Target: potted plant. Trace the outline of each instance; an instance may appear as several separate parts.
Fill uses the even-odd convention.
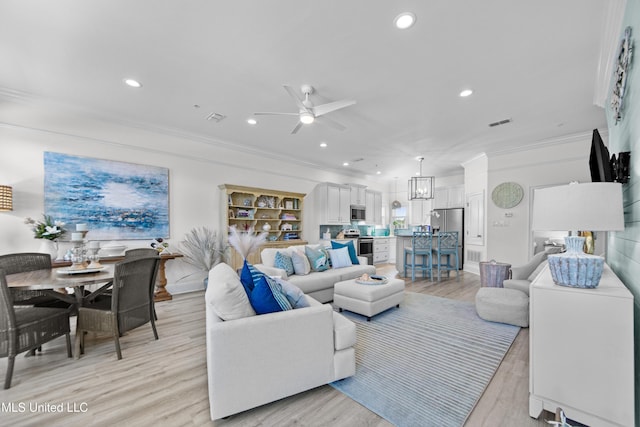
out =
[[[222,241],[222,237],[216,231],[204,226],[194,228],[187,233],[184,239],[181,243],[181,250],[185,261],[198,269],[207,273],[217,264],[225,260],[226,252],[226,248]],[[204,280],[206,290],[208,276]]]
[[[51,259],[54,260],[57,258],[58,248],[58,238],[62,237],[67,232],[64,228],[65,223],[57,220],[53,220],[51,216],[43,214],[43,220],[37,221],[29,217],[25,219],[24,223],[31,227],[34,234],[34,238],[39,239],[42,241],[39,252],[48,253],[51,255]]]

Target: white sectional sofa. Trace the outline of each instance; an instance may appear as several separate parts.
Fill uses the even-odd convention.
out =
[[[288,249],[276,248],[264,248],[261,252],[261,259],[262,263],[253,266],[269,276],[279,276],[297,286],[307,295],[322,303],[328,302],[333,300],[334,284],[338,282],[356,278],[365,273],[370,275],[376,272],[375,266],[367,265],[368,261],[366,257],[358,257],[360,264],[341,268],[329,268],[328,270],[320,272],[312,272],[306,275],[287,275],[286,271],[275,267],[274,264],[277,251],[285,251]],[[296,246],[292,249],[299,249],[301,246]],[[319,245],[308,245],[316,248]]]
[[[220,264],[210,271],[206,296],[206,350],[211,420],[215,420],[299,393],[355,374],[355,358],[356,328],[354,323],[334,311],[329,304],[322,304],[307,295],[308,307],[259,315],[247,313],[240,314],[239,304],[229,306],[225,313],[233,315],[233,319],[224,320],[216,314],[221,312],[222,300],[229,298],[235,300],[244,292],[239,279],[231,267]]]

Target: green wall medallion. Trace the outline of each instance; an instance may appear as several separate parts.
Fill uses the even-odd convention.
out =
[[[491,198],[496,206],[505,209],[509,209],[518,205],[523,200],[524,192],[523,187],[514,182],[505,182],[496,186],[492,192]]]

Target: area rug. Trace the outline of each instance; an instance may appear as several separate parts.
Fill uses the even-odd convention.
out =
[[[487,386],[519,331],[519,327],[484,321],[477,316],[474,304],[416,293],[406,292],[404,301],[399,308],[393,308],[372,318],[369,323],[364,316],[344,311],[344,315],[357,324],[356,375],[333,383],[335,388],[395,425],[400,427],[429,426],[462,426]]]

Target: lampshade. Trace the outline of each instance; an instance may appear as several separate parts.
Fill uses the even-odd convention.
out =
[[[595,182],[580,184],[576,183],[536,190],[534,194],[532,225],[532,230],[555,231],[611,231],[624,229],[624,220],[621,183],[609,182]],[[567,249],[565,253],[548,255],[549,270],[556,285],[585,288],[596,288],[603,273],[604,257],[586,254],[582,250],[585,238],[581,236],[566,236],[565,240]]]
[[[594,182],[592,183],[576,183],[540,189],[536,189],[534,193],[532,221],[532,230],[549,231],[570,231],[574,230],[591,231],[607,231],[624,230],[624,218],[622,200],[622,184],[612,182]]]
[[[433,191],[435,178],[432,176],[422,176],[422,161],[425,159],[422,157],[417,157],[420,162],[420,175],[415,177],[410,178],[409,183],[409,187],[408,191],[410,200],[429,199],[433,199]]]
[[[12,198],[12,187],[10,186],[0,185],[0,211],[13,211]]]

